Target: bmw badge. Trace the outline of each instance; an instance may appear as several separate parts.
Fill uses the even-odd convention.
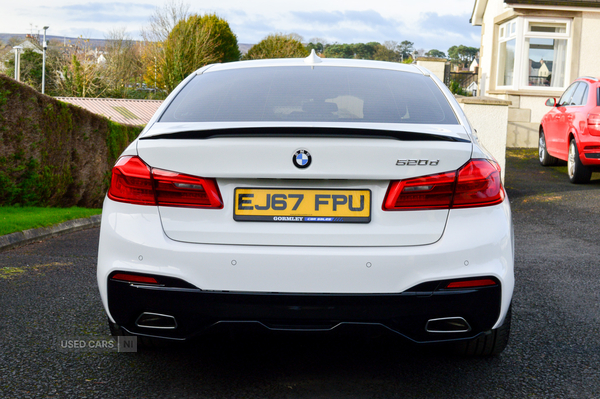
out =
[[[301,149],[295,152],[292,158],[293,164],[297,167],[303,169],[309,167],[312,161],[312,158],[310,154],[307,150]]]

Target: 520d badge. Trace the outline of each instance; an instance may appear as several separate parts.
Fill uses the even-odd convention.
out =
[[[439,164],[439,160],[425,160],[407,159],[403,159],[401,160],[397,160],[396,165],[397,166],[436,166]]]

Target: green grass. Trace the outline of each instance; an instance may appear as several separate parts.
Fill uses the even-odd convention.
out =
[[[0,235],[3,235],[34,228],[46,227],[73,219],[84,218],[101,213],[101,209],[92,209],[75,207],[67,208],[24,207],[0,206]]]

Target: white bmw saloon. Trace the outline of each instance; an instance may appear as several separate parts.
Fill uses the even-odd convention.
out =
[[[292,331],[327,331],[354,324],[379,326],[417,343],[449,343],[467,355],[493,355],[502,352],[508,342],[514,277],[514,247],[510,206],[501,181],[500,168],[491,155],[480,145],[464,113],[444,84],[426,69],[413,65],[372,61],[318,58],[313,52],[308,58],[249,61],[209,65],[188,76],[170,95],[137,139],[125,150],[113,168],[110,188],[103,206],[97,274],[100,292],[113,334],[186,341],[222,323],[253,323],[266,329]]]

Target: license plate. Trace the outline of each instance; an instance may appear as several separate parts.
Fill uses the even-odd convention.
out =
[[[371,190],[319,189],[279,189],[235,188],[234,221],[247,221],[329,223],[370,223]]]

